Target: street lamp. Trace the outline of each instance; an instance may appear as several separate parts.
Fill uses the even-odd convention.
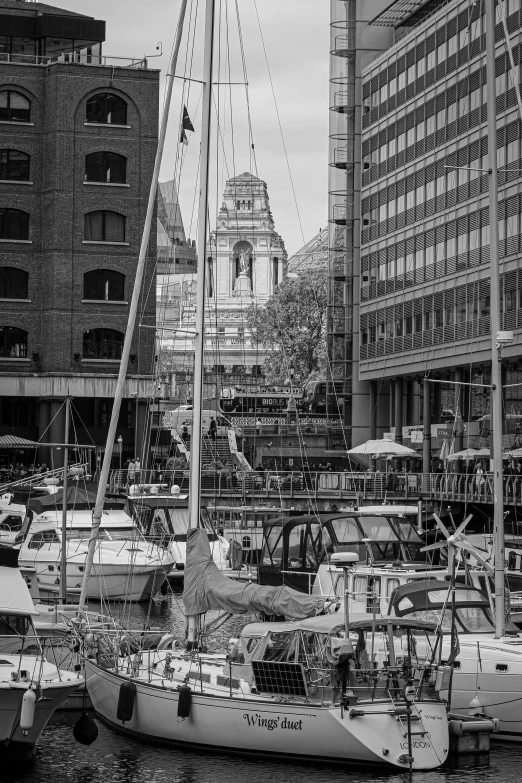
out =
[[[121,435],[121,434],[117,437],[117,441],[119,446],[119,469],[121,473],[122,467],[122,449],[123,439]]]
[[[290,383],[290,395],[286,411],[287,417],[287,423],[291,424],[292,416],[295,420],[297,412],[297,407],[296,402],[294,397],[293,382],[295,370],[293,363],[291,360],[289,369]]]

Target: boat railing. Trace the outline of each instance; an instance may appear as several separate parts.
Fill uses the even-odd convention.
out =
[[[0,655],[14,657],[16,662],[9,675],[11,682],[20,682],[35,683],[49,678],[49,670],[44,672],[44,665],[50,664],[56,667],[56,676],[62,681],[62,670],[77,671],[79,678],[81,669],[77,646],[77,641],[72,634],[51,634],[29,633],[24,635],[16,633],[0,635]]]
[[[5,473],[0,479],[0,492],[3,492],[10,488],[19,488],[36,486],[50,484],[63,481],[64,471],[63,467],[39,473],[34,473],[10,480],[3,480],[7,474]],[[68,465],[68,478],[75,479],[90,478],[89,473],[89,465],[84,462],[79,462]]]

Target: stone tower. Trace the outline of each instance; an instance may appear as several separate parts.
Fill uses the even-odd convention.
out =
[[[227,181],[220,210],[217,217],[216,228],[211,234],[207,245],[206,262],[207,289],[205,379],[207,394],[214,395],[221,387],[235,385],[257,385],[262,383],[261,368],[265,358],[263,350],[253,342],[247,328],[246,312],[253,303],[262,307],[287,274],[287,254],[281,237],[276,233],[270,207],[266,182],[246,172]],[[192,365],[192,354],[188,352],[187,337],[174,340],[178,368],[187,371]],[[182,329],[189,331],[195,327],[195,284],[183,308]]]

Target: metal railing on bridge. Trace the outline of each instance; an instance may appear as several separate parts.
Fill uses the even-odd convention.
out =
[[[229,496],[268,498],[329,498],[356,502],[367,501],[392,502],[396,500],[408,500],[415,501],[420,498],[448,501],[493,504],[493,476],[486,473],[481,475],[434,473],[426,475],[415,473],[394,473],[345,471],[341,472],[304,471],[242,471],[231,469],[215,470],[202,468],[202,495],[209,497]],[[189,488],[189,470],[142,470],[131,475],[126,471],[111,471],[108,490],[113,493],[150,494],[177,494],[178,490],[172,493],[172,486],[179,487],[180,492],[187,493]],[[504,477],[504,501],[506,505],[522,505],[522,475],[509,475]]]

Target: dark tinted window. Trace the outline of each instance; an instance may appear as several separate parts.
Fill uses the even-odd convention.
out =
[[[124,156],[110,152],[96,152],[86,155],[85,180],[89,182],[118,183],[126,183],[126,159]]]
[[[119,272],[103,269],[99,269],[90,271],[84,275],[84,291],[83,298],[90,300],[99,300],[124,301],[124,292],[125,276]]]
[[[84,332],[83,341],[83,357],[90,359],[108,359],[119,360],[121,357],[124,339],[124,335],[116,330],[103,328],[98,328]]]
[[[86,109],[86,121],[96,123],[123,125],[127,125],[127,105],[123,99],[116,95],[105,93],[98,93],[87,100]]]
[[[19,210],[0,207],[0,239],[21,240],[27,240],[29,231],[29,214]]]
[[[0,326],[0,357],[17,358],[27,358],[27,341],[28,333],[15,327],[5,326]]]
[[[9,90],[2,90],[0,93],[0,121],[23,122],[30,122],[30,102],[25,96],[15,91]]]
[[[11,267],[0,267],[0,298],[15,299],[28,299],[28,273],[19,269]]]
[[[125,242],[125,217],[118,213],[110,211],[99,210],[85,214],[85,227],[84,236],[85,240],[90,241]]]
[[[30,169],[30,155],[17,150],[7,149],[2,149],[0,152],[0,180],[17,180],[28,181]]]

